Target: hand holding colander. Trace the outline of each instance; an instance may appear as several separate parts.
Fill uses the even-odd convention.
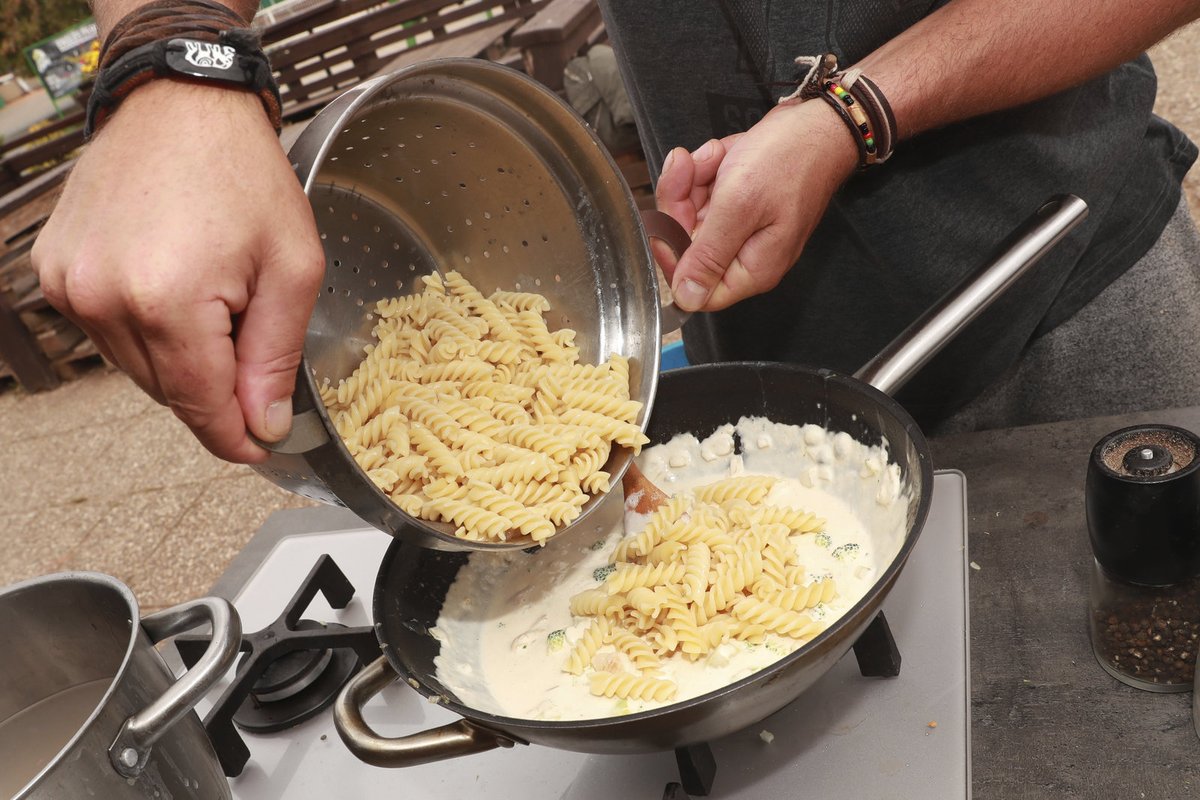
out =
[[[374,526],[427,548],[500,550],[531,546],[528,538],[506,543],[475,542],[454,537],[452,525],[418,520],[404,513],[370,480],[345,448],[319,398],[317,386],[347,377],[359,363],[375,322],[372,312],[378,300],[422,290],[421,276],[454,268],[485,292],[495,288],[537,292],[550,299],[549,327],[576,329],[581,362],[600,363],[614,353],[630,361],[630,398],[644,404],[638,424],[645,428],[656,389],[662,333],[678,328],[681,318],[673,307],[663,307],[647,237],[661,238],[680,254],[691,239],[670,217],[655,211],[640,215],[618,168],[586,124],[554,94],[523,74],[480,59],[433,60],[365,83],[339,97],[311,122],[289,154],[312,205],[326,255],[326,277],[307,331],[303,363],[297,377],[292,434],[282,442],[265,445],[272,456],[256,469],[281,487],[320,501],[346,506]],[[633,454],[625,447],[615,447],[604,468],[617,488]],[[579,518],[558,532],[587,524],[590,513],[605,497],[597,494],[583,508]]]

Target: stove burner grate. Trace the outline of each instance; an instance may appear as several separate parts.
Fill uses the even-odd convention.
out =
[[[901,656],[884,613],[880,611],[852,647],[862,676],[870,678],[889,678],[900,675]],[[704,742],[677,748],[675,754],[681,781],[666,784],[662,800],[688,800],[692,797],[707,797],[711,793],[717,770],[715,758],[710,746]]]
[[[277,619],[263,630],[243,636],[235,680],[222,694],[203,722],[227,776],[240,776],[250,753],[235,727],[259,733],[282,731],[313,717],[330,706],[345,683],[361,666],[379,655],[377,640],[372,626],[348,627],[335,623],[321,623],[300,617],[319,591],[333,608],[342,609],[353,599],[354,588],[329,555],[322,555]],[[190,668],[204,652],[207,636],[181,636],[174,639],[182,660]]]

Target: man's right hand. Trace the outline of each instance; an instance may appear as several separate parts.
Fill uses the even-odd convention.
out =
[[[48,302],[81,326],[105,356],[126,371],[141,388],[173,410],[211,452],[232,462],[258,463],[268,456],[247,434],[272,442],[285,436],[291,424],[291,397],[308,321],[324,274],[324,258],[310,206],[255,94],[159,79],[131,93],[75,165],[56,209],[34,245],[32,257]]]

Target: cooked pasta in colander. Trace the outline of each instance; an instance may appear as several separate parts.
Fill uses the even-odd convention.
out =
[[[549,330],[543,315],[551,307],[545,297],[534,293],[497,291],[487,298],[458,272],[424,277],[424,292],[378,302],[374,338],[358,368],[336,386],[321,386],[322,400],[350,453],[375,484],[403,510],[423,519],[453,523],[458,537],[482,541],[509,541],[523,536],[543,545],[560,527],[575,519],[590,496],[609,490],[609,475],[602,470],[614,443],[632,448],[635,453],[648,441],[636,423],[643,404],[630,399],[628,363],[616,354],[600,365],[579,364],[574,330]]]

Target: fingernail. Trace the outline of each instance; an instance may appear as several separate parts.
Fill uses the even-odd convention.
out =
[[[663,173],[664,172],[668,171],[672,166],[676,157],[676,152],[673,148],[668,154],[665,160],[662,169]]]
[[[694,156],[694,161],[699,162],[706,161],[714,155],[714,142],[710,140],[697,150]]]
[[[267,408],[265,416],[265,425],[267,434],[274,439],[280,439],[287,435],[290,429],[292,419],[291,398],[286,398],[271,403]]]
[[[673,291],[674,298],[677,305],[687,311],[693,311],[702,307],[707,298],[708,292],[703,286],[690,279],[683,279]]]

